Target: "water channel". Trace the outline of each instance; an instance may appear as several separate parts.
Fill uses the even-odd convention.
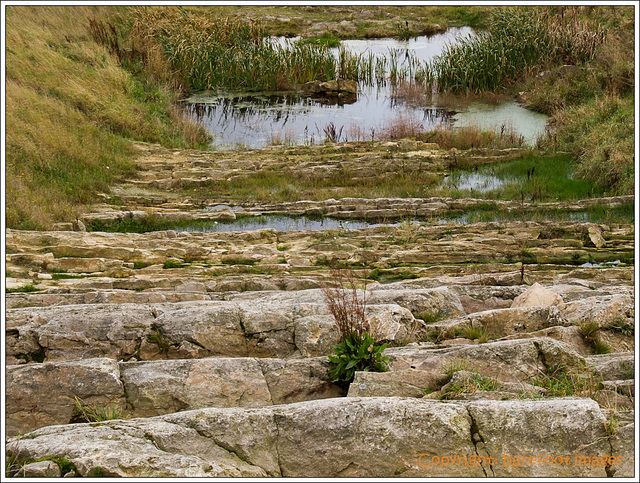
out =
[[[435,103],[436,98],[418,99],[388,83],[368,86],[361,83],[355,100],[332,99],[307,96],[292,92],[234,92],[221,90],[196,93],[186,100],[187,111],[215,136],[213,143],[218,149],[241,147],[257,148],[276,143],[301,144],[314,144],[323,142],[326,136],[324,130],[330,124],[334,125],[342,141],[368,140],[374,138],[399,119],[429,130],[439,125],[444,127],[476,125],[486,129],[499,129],[504,125],[523,135],[527,144],[533,144],[538,136],[544,133],[547,116],[526,110],[513,100],[494,105],[478,102],[452,108]],[[391,39],[343,40],[342,46],[356,54],[396,55],[400,62],[407,57],[407,52],[423,63],[441,53],[446,44],[474,34],[470,27],[452,28],[441,34],[404,41]]]

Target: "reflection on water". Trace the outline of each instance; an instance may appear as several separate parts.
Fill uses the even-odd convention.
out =
[[[212,91],[197,93],[187,99],[186,109],[204,125],[207,130],[215,135],[214,144],[220,148],[242,145],[249,147],[260,147],[276,142],[299,144],[321,143],[325,138],[324,128],[332,122],[339,131],[342,127],[342,141],[354,141],[370,139],[401,112],[403,119],[430,129],[438,125],[450,125],[451,113],[442,107],[419,105],[408,102],[397,96],[390,84],[366,86],[360,83],[358,94],[353,98],[324,97],[320,96],[310,97],[290,92],[263,92],[259,93]],[[407,63],[407,55],[422,62],[430,59],[441,52],[445,43],[474,33],[470,27],[451,29],[442,34],[403,41],[392,39],[344,40],[341,45],[355,54],[387,55],[395,58],[401,70]]]
[[[546,115],[527,110],[515,101],[511,101],[502,103],[498,105],[489,105],[482,103],[473,103],[456,113],[453,119],[455,127],[475,126],[485,129],[492,129],[497,132],[505,128],[512,128],[518,133],[524,136],[525,142],[531,145],[535,144],[536,139],[545,132],[546,122],[548,118]]]
[[[248,231],[270,229],[274,229],[278,231],[292,231],[340,229],[349,230],[361,229],[379,226],[395,226],[401,223],[373,223],[360,220],[343,220],[327,217],[322,218],[302,216],[267,215],[252,217],[243,217],[233,221],[200,221],[184,226],[174,227],[176,232],[201,232],[206,233],[236,231]]]
[[[504,185],[508,180],[502,179],[490,174],[478,172],[456,171],[447,176],[442,184],[443,187],[463,190],[467,190],[485,192],[497,189]]]
[[[325,128],[332,123],[341,134],[339,141],[353,141],[370,140],[401,118],[403,123],[428,130],[440,125],[444,127],[475,124],[499,130],[502,125],[511,126],[524,137],[526,142],[533,143],[538,135],[544,132],[547,116],[529,112],[513,101],[496,106],[476,103],[455,113],[434,104],[424,91],[386,82],[375,85],[359,84],[357,95],[343,97],[306,96],[292,92],[263,92],[259,93],[214,91],[196,93],[186,100],[187,111],[216,137],[212,143],[219,148],[232,148],[237,146],[262,147],[271,144],[313,144],[323,142],[326,137]],[[344,40],[341,46],[357,55],[387,56],[387,72],[393,63],[398,72],[411,70],[442,52],[445,44],[475,34],[470,27],[451,28],[442,34],[403,41],[392,39]]]

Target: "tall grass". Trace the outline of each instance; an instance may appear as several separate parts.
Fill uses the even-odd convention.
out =
[[[117,180],[133,173],[135,152],[129,140],[156,142],[171,146],[189,146],[206,144],[208,136],[204,130],[188,122],[177,108],[172,106],[174,96],[169,89],[133,76],[121,67],[118,58],[91,38],[87,29],[90,17],[107,21],[123,12],[117,8],[96,7],[28,6],[8,6],[6,20],[6,219],[8,227],[25,229],[50,228],[55,221],[70,220],[77,214],[80,205],[90,202],[97,192],[104,191]]]
[[[581,64],[593,58],[597,47],[604,39],[604,30],[598,27],[592,28],[580,20],[576,14],[560,18],[547,9],[526,8],[509,8],[496,10],[491,17],[489,30],[474,36],[470,36],[455,44],[449,45],[442,54],[429,63],[428,69],[439,90],[469,91],[476,92],[498,89],[521,76],[530,68],[551,63],[560,64],[566,63]]]
[[[259,22],[234,18],[217,18],[188,12],[182,9],[137,9],[132,33],[140,49],[144,52],[160,49],[174,71],[179,72],[189,90],[203,90],[221,87],[254,90],[276,90],[289,89],[294,85],[318,79],[329,80],[336,78],[336,60],[325,43],[288,42],[283,45],[266,36]]]
[[[414,54],[396,49],[391,49],[388,55],[375,55],[371,52],[356,54],[342,47],[334,55],[327,42],[311,42],[304,40],[279,42],[267,36],[260,22],[249,19],[233,18],[217,18],[184,9],[166,8],[135,9],[136,20],[131,31],[133,49],[138,49],[145,63],[152,52],[160,52],[172,69],[174,78],[180,78],[187,90],[203,90],[220,88],[239,89],[256,91],[293,89],[296,85],[315,80],[325,81],[339,78],[359,81],[367,84],[430,79],[430,73]]]
[[[554,117],[557,127],[553,139],[548,141],[550,147],[565,149],[578,159],[577,176],[602,184],[613,194],[633,194],[635,189],[634,176],[634,127],[635,123],[633,94],[625,97],[608,96],[560,111]]]

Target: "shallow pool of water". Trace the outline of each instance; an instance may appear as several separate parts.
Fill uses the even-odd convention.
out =
[[[314,144],[323,142],[326,137],[325,128],[333,123],[340,141],[354,141],[378,139],[383,131],[399,120],[428,130],[437,126],[468,125],[475,118],[483,120],[483,112],[492,119],[490,127],[500,127],[503,123],[512,126],[530,142],[535,141],[535,135],[544,131],[546,117],[530,113],[513,102],[498,107],[476,103],[457,114],[451,110],[422,101],[414,102],[411,96],[401,95],[388,84],[367,86],[361,83],[355,101],[306,96],[289,92],[267,92],[255,93],[226,91],[222,90],[196,93],[186,100],[187,111],[215,136],[213,143],[217,148],[258,147],[279,143],[296,144]],[[403,41],[390,39],[346,40],[342,42],[343,47],[357,54],[370,52],[376,55],[395,55],[402,66],[408,51],[422,63],[441,53],[445,45],[474,33],[470,27],[451,28],[442,34]]]
[[[457,127],[476,126],[486,130],[492,129],[498,133],[503,129],[507,130],[511,128],[524,137],[525,142],[530,145],[534,145],[538,137],[544,134],[548,117],[543,114],[527,110],[515,101],[509,101],[494,105],[483,103],[472,103],[461,109],[453,117],[453,125]]]
[[[484,172],[468,171],[456,171],[445,177],[441,185],[444,188],[485,192],[491,191],[499,188],[505,184],[507,180],[498,177]]]
[[[333,229],[355,230],[379,226],[395,226],[401,223],[374,223],[357,220],[343,220],[327,217],[320,218],[316,217],[275,215],[265,215],[253,217],[242,217],[234,221],[201,221],[191,224],[173,228],[178,232],[201,232],[206,233],[236,231],[248,231],[270,229],[274,229],[278,231],[299,231],[310,230],[315,231]]]

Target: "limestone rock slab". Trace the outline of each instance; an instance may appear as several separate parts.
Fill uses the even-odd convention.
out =
[[[79,397],[86,405],[100,406],[123,410],[126,402],[124,388],[120,378],[120,372],[117,362],[111,359],[100,358],[71,362],[54,362],[13,366],[7,366],[5,371],[6,379],[6,430],[9,435],[28,432],[43,426],[70,423],[75,412],[75,396]]]
[[[20,459],[65,456],[81,476],[93,476],[98,466],[104,476],[145,477],[173,476],[194,477],[212,476],[357,477],[606,477],[613,467],[579,464],[507,464],[505,457],[526,457],[543,455],[594,458],[615,453],[626,464],[617,467],[616,476],[631,476],[633,433],[624,426],[611,447],[606,436],[605,417],[595,401],[573,398],[533,401],[495,401],[441,402],[414,398],[375,397],[329,399],[261,408],[209,408],[150,418],[109,421],[99,425],[79,424],[43,428],[20,438],[8,439],[7,448]],[[433,462],[460,455],[463,460],[445,467]],[[464,464],[472,455],[480,464]]]

